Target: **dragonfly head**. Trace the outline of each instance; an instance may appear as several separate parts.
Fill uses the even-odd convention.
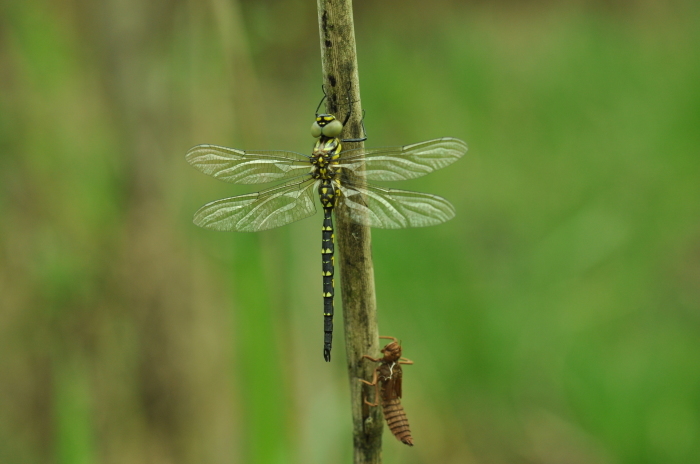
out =
[[[311,128],[311,133],[314,138],[317,138],[323,136],[330,138],[335,138],[339,136],[343,128],[343,124],[332,115],[328,114],[318,114]]]
[[[401,357],[402,351],[402,347],[398,342],[394,341],[386,345],[381,351],[384,356],[384,360],[389,361],[394,361],[392,362],[398,361]]]

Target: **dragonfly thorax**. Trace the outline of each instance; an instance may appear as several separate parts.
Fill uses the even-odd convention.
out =
[[[325,179],[330,180],[335,178],[337,174],[339,158],[342,148],[339,138],[333,138],[321,137],[316,143],[310,159],[312,166],[311,174],[314,179]]]

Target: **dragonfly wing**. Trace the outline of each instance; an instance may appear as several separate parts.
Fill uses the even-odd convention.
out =
[[[383,181],[391,181],[411,179],[425,175],[444,167],[454,162],[466,153],[468,147],[464,141],[454,138],[441,138],[400,147],[389,147],[373,149],[359,149],[349,150],[341,153],[341,167],[349,169],[368,180]],[[364,170],[359,169],[364,159]]]
[[[197,169],[206,174],[226,182],[242,184],[253,184],[269,182],[294,177],[310,171],[311,166],[309,157],[298,153],[286,151],[247,151],[211,145],[200,145],[190,149],[186,155],[186,160]]]
[[[390,229],[429,226],[438,224],[453,218],[455,214],[454,207],[444,198],[431,194],[384,188],[368,185],[362,187],[354,185],[340,186],[343,197],[343,202],[352,221],[357,223],[374,227]]]
[[[295,181],[259,192],[222,199],[206,204],[195,213],[194,223],[200,227],[222,231],[256,232],[282,226],[313,215],[316,211],[314,202],[313,189],[314,183],[312,179],[301,181]]]

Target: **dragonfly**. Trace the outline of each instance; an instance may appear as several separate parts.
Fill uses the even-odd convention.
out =
[[[364,403],[375,408],[381,402],[384,415],[390,430],[399,441],[410,446],[414,444],[406,415],[400,400],[402,396],[402,370],[401,365],[412,365],[413,361],[402,357],[402,347],[396,338],[388,336],[380,336],[379,339],[388,339],[393,340],[380,351],[384,355],[379,358],[374,358],[368,355],[363,355],[361,359],[367,359],[381,364],[374,369],[372,383],[363,379],[358,379],[364,384],[375,387],[375,403],[371,403],[365,398]]]
[[[331,357],[334,307],[334,245],[333,210],[342,205],[351,221],[363,225],[388,229],[429,226],[445,222],[455,216],[455,209],[446,199],[435,195],[380,187],[366,181],[396,181],[417,178],[449,165],[467,153],[467,143],[455,138],[440,138],[409,145],[370,149],[364,148],[343,149],[343,143],[364,141],[366,137],[355,139],[341,139],[340,135],[350,116],[352,108],[342,122],[333,115],[318,112],[323,99],[317,108],[310,132],[316,140],[311,156],[291,151],[271,150],[243,150],[212,145],[198,145],[187,151],[186,160],[196,169],[221,181],[238,184],[257,184],[273,182],[278,184],[264,190],[217,200],[206,204],[195,213],[193,222],[200,227],[220,231],[257,232],[279,227],[314,215],[316,211],[314,196],[318,194],[323,212],[322,237],[322,259],[324,335],[323,357],[328,362]],[[345,172],[352,174],[352,181],[346,179]]]

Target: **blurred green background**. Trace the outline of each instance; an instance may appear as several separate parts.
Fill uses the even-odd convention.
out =
[[[462,137],[471,147],[466,157],[443,171],[396,187],[442,194],[456,206],[457,218],[426,230],[372,231],[381,334],[397,336],[415,365],[405,368],[404,401],[417,446],[408,449],[385,431],[385,463],[663,464],[700,462],[700,4],[692,1],[479,1],[356,1],[355,17],[361,88],[370,146],[406,144],[443,136]],[[255,189],[224,184],[195,171],[183,159],[188,148],[201,143],[310,152],[309,128],[321,90],[318,30],[314,1],[22,0],[0,4],[0,464],[149,463],[351,463],[351,420],[340,322],[331,365],[322,361],[320,216],[260,234],[215,233],[194,227],[191,214],[205,202]]]

